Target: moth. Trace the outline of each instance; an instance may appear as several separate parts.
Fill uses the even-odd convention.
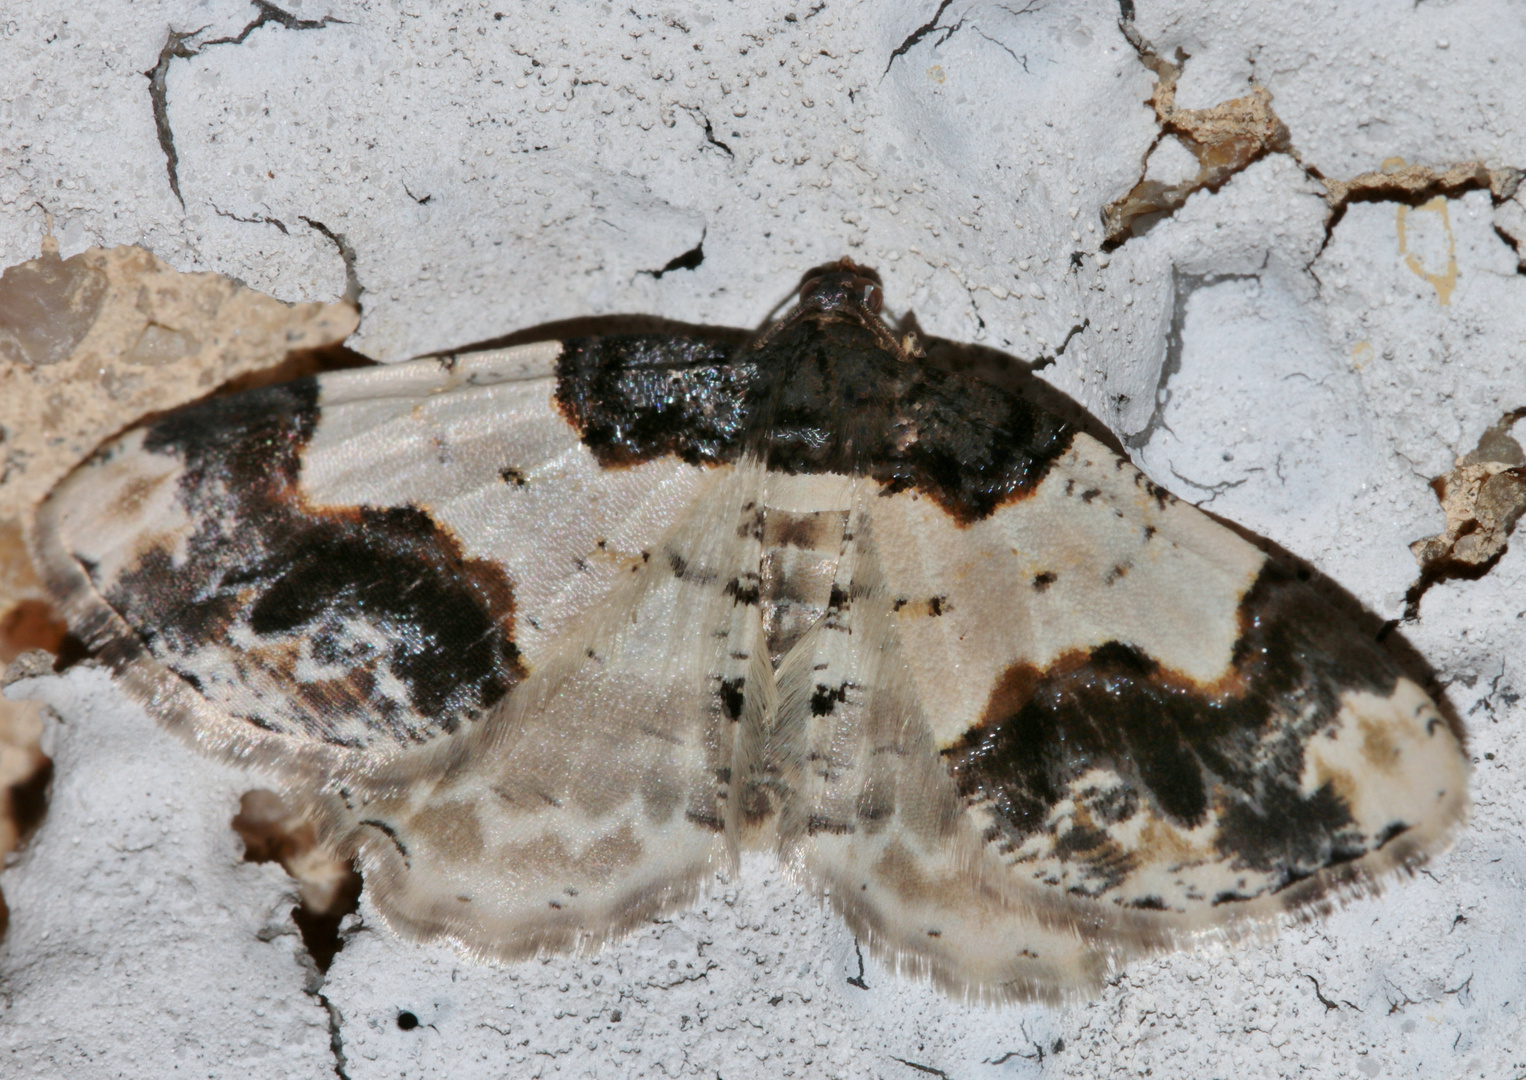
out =
[[[358,858],[376,908],[398,933],[502,960],[597,945],[691,901],[715,872],[762,848],[830,904],[879,956],[954,993],[989,1001],[1083,996],[1129,956],[1262,930],[1285,913],[1316,912],[1442,850],[1467,813],[1467,768],[1458,737],[1423,690],[1314,590],[1251,543],[1160,488],[1106,444],[1015,393],[928,366],[881,319],[878,280],[846,260],[806,279],[794,310],[744,343],[651,334],[595,336],[325,375],[194,404],[131,427],[75,470],[39,508],[32,540],[37,561],[77,632],[160,723],[206,753],[276,773],[340,855]]]

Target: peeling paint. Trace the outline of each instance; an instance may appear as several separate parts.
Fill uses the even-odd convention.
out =
[[[1497,201],[1506,196],[1504,190],[1511,182],[1516,170],[1508,169],[1491,170],[1479,162],[1467,162],[1440,169],[1406,163],[1402,156],[1385,159],[1380,171],[1364,173],[1346,180],[1318,177],[1327,189],[1327,200],[1334,210],[1354,201],[1403,201],[1413,206],[1428,202],[1437,196],[1453,197],[1469,190],[1488,189]]]
[[[1175,105],[1176,88],[1187,57],[1179,53],[1175,60],[1163,58],[1138,32],[1129,20],[1119,24],[1144,65],[1157,76],[1156,88],[1146,101],[1154,110],[1161,130],[1151,152],[1167,137],[1174,137],[1197,160],[1197,174],[1174,184],[1148,178],[1147,171],[1126,195],[1103,208],[1105,232],[1104,250],[1112,250],[1148,229],[1155,221],[1181,207],[1192,194],[1201,190],[1214,191],[1261,156],[1292,149],[1288,130],[1272,109],[1270,92],[1257,85],[1250,94],[1204,109],[1179,109]]]
[[[1526,407],[1507,412],[1500,421],[1485,431],[1474,450],[1458,458],[1455,469],[1433,480],[1431,486],[1447,517],[1444,533],[1413,542],[1410,547],[1420,568],[1420,575],[1407,597],[1406,619],[1416,619],[1421,598],[1432,583],[1449,578],[1472,578],[1487,572],[1507,550],[1509,539],[1526,508],[1526,453],[1511,433],[1511,427],[1526,414]]]

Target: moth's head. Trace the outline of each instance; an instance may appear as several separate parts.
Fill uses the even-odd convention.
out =
[[[800,288],[797,316],[819,313],[869,324],[878,324],[883,295],[877,273],[845,259],[807,274]]]
[[[855,325],[867,330],[881,348],[893,353],[904,361],[922,354],[914,335],[908,334],[898,340],[878,315],[884,299],[879,274],[844,258],[808,272],[800,285],[798,304],[785,317],[766,329],[749,347],[763,349],[789,327],[798,327],[803,323],[819,324],[844,323]]]

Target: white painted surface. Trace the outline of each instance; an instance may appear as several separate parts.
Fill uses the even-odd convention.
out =
[[[1046,375],[1108,421],[1158,481],[1310,560],[1382,618],[1397,617],[1415,572],[1406,544],[1441,528],[1428,480],[1526,395],[1526,280],[1506,239],[1520,215],[1474,191],[1430,211],[1384,202],[1353,204],[1328,237],[1319,188],[1291,156],[1273,155],[1102,259],[1099,208],[1131,187],[1156,133],[1147,73],[1118,29],[1115,4],[947,4],[934,28],[898,57],[893,51],[939,10],[937,3],[669,5],[638,18],[621,5],[315,3],[288,8],[323,29],[263,28],[170,65],[167,98],[185,210],[169,190],[146,80],[171,29],[234,38],[258,11],[230,1],[119,5],[83,0],[67,12],[26,4],[0,15],[0,263],[36,255],[48,211],[66,257],[90,244],[141,243],[183,270],[218,269],[287,299],[334,299],[346,286],[337,247],[302,219],[344,236],[353,250],[365,313],[353,346],[384,361],[489,338],[552,319],[623,311],[749,327],[785,298],[803,269],[846,253],[881,270],[889,304],[931,334],[1042,358],[1085,323]],[[1133,964],[1099,1001],[1066,1008],[972,1009],[869,965],[862,978],[846,931],[757,863],[697,908],[596,956],[494,969],[395,940],[362,920],[325,982],[347,1076],[923,1076],[908,1061],[955,1077],[1152,1076],[1519,1076],[1526,1072],[1523,812],[1526,553],[1518,543],[1485,578],[1433,587],[1405,636],[1438,669],[1476,757],[1474,821],[1456,850],[1413,881],[1265,944]],[[241,864],[228,820],[244,780],[187,754],[112,695],[93,672],[17,686],[60,713],[54,800],[40,835],[0,880],[13,912],[0,960],[0,1071],[9,1076],[333,1076],[328,1016],[281,918],[287,903],[278,871]],[[1138,28],[1164,54],[1188,52],[1178,104],[1202,108],[1266,84],[1303,164],[1343,179],[1387,161],[1526,167],[1526,15],[1510,0],[1308,6],[1138,2]],[[647,275],[704,238],[699,268]],[[1457,282],[1445,305],[1431,280],[1456,260]]]

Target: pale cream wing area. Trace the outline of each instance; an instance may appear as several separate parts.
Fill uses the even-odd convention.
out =
[[[529,665],[537,664],[574,619],[605,599],[657,550],[660,541],[697,498],[709,498],[713,474],[668,456],[625,468],[602,468],[554,403],[555,343],[456,358],[448,368],[434,359],[324,377],[320,398],[321,418],[301,463],[303,492],[314,506],[419,507],[451,532],[467,557],[492,561],[504,568],[514,589],[516,645]]]
[[[1137,646],[1171,668],[1207,685],[1223,674],[1238,635],[1237,608],[1266,560],[1261,552],[1197,510],[1155,487],[1131,464],[1088,435],[1079,434],[1034,493],[961,528],[933,502],[914,493],[903,493],[876,506],[875,529],[887,580],[901,584],[894,619],[915,682],[930,704],[930,718],[939,747],[950,745],[981,719],[996,683],[1015,661],[1046,669],[1065,654],[1119,640]]]

